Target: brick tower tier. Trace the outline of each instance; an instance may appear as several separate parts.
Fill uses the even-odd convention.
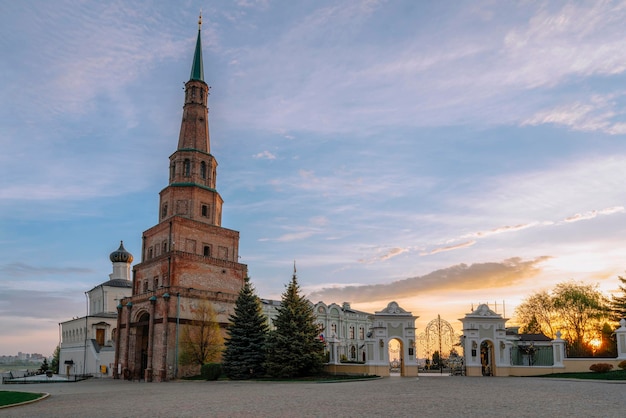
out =
[[[169,183],[160,193],[159,212],[159,223],[143,233],[142,261],[133,268],[133,291],[131,297],[123,299],[118,306],[118,337],[116,343],[116,378],[152,381],[167,380],[197,371],[179,364],[181,328],[198,324],[198,313],[202,304],[210,304],[217,315],[217,320],[223,328],[227,323],[239,291],[247,274],[247,266],[238,262],[239,232],[221,227],[222,199],[216,189],[216,160],[210,153],[207,104],[209,88],[204,80],[200,31],[199,27],[190,80],[185,84],[185,101],[177,150],[170,156]]]

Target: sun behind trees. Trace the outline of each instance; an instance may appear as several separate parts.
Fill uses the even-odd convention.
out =
[[[516,312],[518,323],[522,325],[520,332],[531,334],[543,334],[554,339],[558,330],[562,333],[562,338],[568,342],[568,355],[574,357],[589,356],[603,349],[607,351],[610,341],[605,341],[606,329],[611,317],[611,310],[608,299],[597,289],[597,285],[593,285],[570,281],[557,284],[551,292],[543,291],[535,293],[528,297],[517,307]],[[605,347],[598,347],[598,341],[605,343]]]

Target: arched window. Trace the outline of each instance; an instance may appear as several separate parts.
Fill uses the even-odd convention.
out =
[[[201,162],[200,169],[201,178],[204,179],[206,179],[206,164],[203,160],[203,162]]]
[[[186,176],[187,177],[191,175],[191,163],[189,159],[185,159],[184,162],[184,176]]]
[[[354,326],[350,326],[349,329],[349,337],[350,339],[354,339],[355,337],[355,330]]]
[[[350,350],[350,355],[351,359],[356,359],[356,347],[353,345]]]

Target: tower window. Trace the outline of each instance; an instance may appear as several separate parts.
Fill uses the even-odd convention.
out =
[[[164,241],[162,245],[163,250],[161,251],[164,253],[168,252],[167,251],[167,241]]]
[[[167,214],[168,207],[167,203],[164,203],[162,207],[162,210],[161,217],[164,218],[168,215]]]
[[[203,255],[206,257],[210,257],[210,246],[206,245],[203,248]]]
[[[171,167],[170,180],[173,180],[175,176],[175,171],[176,165],[177,164],[173,163],[172,162]]]
[[[206,164],[203,160],[203,162],[201,162],[200,169],[201,178],[204,179],[206,179]]]
[[[152,259],[153,257],[153,249],[151,246],[148,250],[148,259]]]
[[[148,280],[145,280],[143,284],[143,291],[144,293],[148,291]]]
[[[191,175],[191,163],[189,159],[185,159],[184,162],[184,176],[188,176],[187,177]]]
[[[202,205],[201,208],[201,215],[204,217],[208,217],[208,206],[206,205]]]

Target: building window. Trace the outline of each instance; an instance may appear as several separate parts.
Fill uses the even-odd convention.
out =
[[[354,339],[355,337],[355,330],[354,326],[350,326],[349,329],[349,337],[350,339]]]
[[[171,167],[170,180],[173,180],[175,176],[175,171],[176,165],[177,164],[173,163],[172,162]]]
[[[200,172],[202,179],[206,179],[206,163],[203,161],[200,166]]]
[[[162,252],[165,253],[167,252],[167,241],[164,241],[162,244],[162,250],[163,248]]]
[[[191,163],[189,159],[185,159],[184,162],[184,176],[188,177],[189,176],[191,175]]]
[[[208,206],[206,205],[202,205],[201,208],[201,213],[203,217],[208,217]]]
[[[359,329],[359,339],[363,340],[364,338],[365,340],[365,336],[364,329],[365,328],[361,327]]]
[[[161,217],[164,218],[168,215],[167,214],[168,207],[167,203],[164,203],[162,207],[162,210]]]
[[[203,248],[203,255],[206,257],[210,257],[210,246],[206,245]]]
[[[143,284],[143,291],[144,293],[148,291],[148,280],[145,280]]]
[[[151,246],[148,250],[148,259],[152,259],[153,257],[153,249]]]
[[[158,276],[155,276],[153,279],[153,290],[157,290],[158,288],[159,281]]]
[[[331,326],[331,330],[332,334],[333,337],[337,337],[337,326],[334,322]]]
[[[350,356],[352,360],[356,359],[356,348],[355,346],[351,346],[350,352]]]

